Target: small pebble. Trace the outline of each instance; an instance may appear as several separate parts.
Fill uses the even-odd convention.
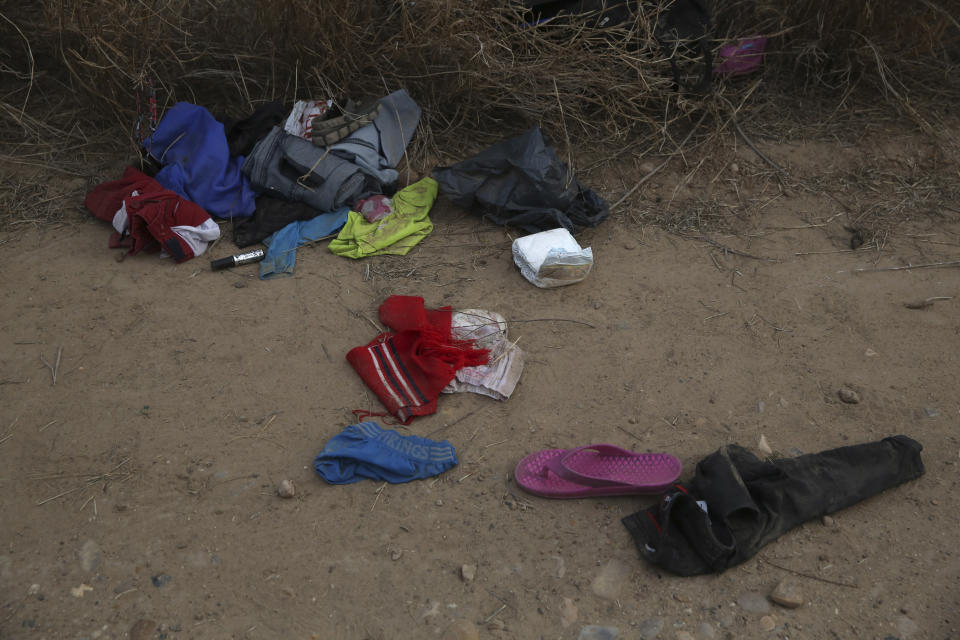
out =
[[[472,564],[463,564],[460,568],[460,576],[463,581],[468,583],[473,581],[476,575],[477,566]]]
[[[930,499],[930,504],[935,506],[939,505],[939,504],[938,500],[934,499]]]
[[[153,585],[158,588],[162,587],[169,583],[172,579],[171,575],[165,574],[159,574],[151,577],[151,581]]]
[[[824,515],[822,519],[822,524],[827,527],[833,527],[835,524],[835,519],[828,515]]]
[[[234,287],[239,289],[240,288],[244,288],[248,285],[244,282],[240,281],[234,283]]]
[[[760,625],[762,630],[767,632],[772,631],[776,628],[776,623],[775,619],[771,616],[763,616],[760,621]]]
[[[638,245],[637,244],[636,242],[632,241],[628,241],[623,244],[625,249],[630,250],[636,249]]]
[[[838,390],[838,396],[841,401],[848,404],[858,404],[861,400],[860,395],[854,390],[845,387]]]
[[[442,507],[444,503],[442,499],[437,499],[435,502],[436,506],[441,507]]]
[[[391,558],[393,561],[397,561],[401,558],[403,554],[402,550],[396,549],[391,552]]]
[[[291,480],[284,479],[280,484],[277,490],[277,494],[282,498],[287,499],[295,497],[296,491],[295,486]]]
[[[787,608],[797,608],[803,605],[805,601],[802,591],[798,583],[789,578],[785,578],[779,582],[770,595],[770,599],[775,603]]]
[[[716,637],[716,633],[712,625],[704,621],[699,627],[699,636],[705,640],[714,640]]]
[[[740,166],[736,163],[731,163],[729,167],[731,171],[731,172],[735,173],[739,172]]]
[[[594,302],[593,307],[596,310],[600,309],[602,305],[601,304],[600,302]]]

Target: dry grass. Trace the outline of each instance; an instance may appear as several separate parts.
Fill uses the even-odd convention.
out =
[[[623,140],[628,134],[662,129],[665,122],[715,101],[684,105],[671,91],[669,67],[655,42],[652,29],[661,8],[646,3],[635,24],[600,32],[581,21],[556,21],[534,27],[524,26],[531,17],[510,1],[423,0],[416,2],[354,2],[350,0],[206,0],[49,0],[5,16],[6,48],[30,54],[28,64],[8,66],[21,79],[43,73],[56,73],[101,114],[128,132],[135,117],[135,89],[151,78],[164,107],[184,99],[242,114],[262,99],[380,94],[404,85],[426,109],[424,141],[437,153],[465,137],[486,138],[539,121],[555,138]],[[761,33],[770,35],[769,75],[805,91],[817,88],[833,93],[842,105],[865,93],[880,93],[896,108],[922,121],[929,120],[924,103],[955,97],[959,88],[953,76],[960,36],[955,7],[924,0],[915,3],[809,0],[785,3],[768,0],[719,0],[715,8],[718,44],[728,38]],[[736,103],[743,83],[720,87]]]
[[[358,2],[348,0],[45,0],[0,11],[0,162],[32,163],[70,174],[90,176],[89,167],[78,166],[75,155],[93,153],[98,139],[132,151],[138,92],[152,80],[162,109],[181,99],[203,104],[215,112],[242,115],[264,100],[330,96],[337,99],[382,94],[404,86],[424,108],[423,128],[409,151],[409,165],[418,172],[458,158],[494,140],[538,122],[573,161],[572,150],[600,149],[599,167],[612,155],[681,155],[686,166],[698,150],[735,139],[734,121],[758,120],[752,130],[778,138],[789,124],[810,117],[810,109],[783,112],[788,100],[770,98],[789,93],[819,104],[820,121],[905,116],[932,133],[942,112],[960,96],[956,74],[960,41],[957,1],[929,0],[907,3],[854,0],[716,0],[715,46],[736,37],[765,34],[771,38],[762,74],[716,82],[713,94],[699,99],[672,92],[670,68],[656,44],[652,28],[664,3],[646,3],[635,24],[599,31],[576,19],[525,27],[530,16],[510,0],[419,0],[415,2]],[[0,186],[0,204],[20,199],[40,207],[51,194],[8,180]],[[715,214],[706,206],[696,219]]]

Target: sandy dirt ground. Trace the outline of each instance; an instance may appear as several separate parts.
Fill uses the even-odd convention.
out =
[[[955,213],[913,215],[911,221],[867,231],[866,245],[852,252],[844,225],[875,201],[914,210],[925,192],[924,165],[938,151],[882,132],[860,141],[768,144],[761,148],[817,189],[780,188],[770,168],[746,148],[696,166],[667,168],[644,186],[626,209],[578,238],[595,251],[596,266],[586,282],[559,290],[538,290],[521,278],[511,259],[511,235],[441,201],[434,210],[435,232],[407,257],[349,261],[318,247],[300,249],[295,277],[260,282],[253,266],[211,273],[207,259],[235,252],[228,240],[183,266],[146,254],[117,262],[104,224],[81,218],[52,230],[21,226],[0,235],[0,265],[5,283],[0,317],[0,639],[358,638],[575,639],[588,624],[618,628],[619,639],[802,638],[960,638],[960,397],[960,268],[857,272],[853,270],[960,260],[960,227]],[[554,502],[524,494],[511,479],[517,459],[536,449],[607,442],[641,451],[667,451],[682,458],[688,479],[697,461],[728,442],[755,448],[763,435],[776,455],[792,456],[899,434],[921,441],[927,475],[834,515],[807,523],[768,546],[755,559],[719,575],[680,579],[644,562],[619,519],[653,502],[641,496]],[[352,409],[381,410],[343,356],[374,337],[377,306],[390,294],[421,295],[429,305],[492,309],[515,321],[509,332],[529,356],[517,393],[507,403],[467,394],[441,397],[438,414],[413,421],[407,432],[449,439],[461,464],[439,478],[399,485],[328,486],[313,472],[312,461],[328,439],[352,422]],[[595,168],[583,178],[614,200],[643,174],[631,163]],[[634,220],[659,209],[667,222],[703,216],[702,232],[671,233]],[[793,610],[769,603],[766,596],[784,578],[802,590],[804,604]],[[297,486],[294,499],[280,499],[275,491],[284,478]],[[858,405],[839,401],[841,387],[858,392]],[[834,175],[874,178],[872,190]],[[913,176],[883,192],[884,176]],[[919,310],[904,304],[947,296]],[[118,164],[90,181],[120,174]]]

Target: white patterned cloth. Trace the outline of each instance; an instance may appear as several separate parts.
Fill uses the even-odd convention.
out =
[[[487,396],[502,401],[508,399],[513,392],[520,378],[525,360],[525,353],[507,339],[507,321],[499,314],[485,310],[473,309],[466,309],[452,313],[452,335],[459,339],[473,339],[477,347],[490,350],[488,364],[474,367],[464,367],[457,371],[456,377],[443,389],[443,393],[472,392]]]
[[[288,133],[308,140],[312,140],[312,123],[314,118],[326,114],[333,103],[331,99],[326,101],[296,101],[293,108],[284,125],[284,130]]]

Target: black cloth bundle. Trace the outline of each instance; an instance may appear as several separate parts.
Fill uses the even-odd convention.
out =
[[[899,435],[871,443],[844,447],[794,458],[761,460],[744,448],[736,445],[725,446],[698,463],[693,481],[688,486],[678,485],[656,505],[626,517],[623,521],[643,556],[656,565],[682,576],[719,572],[752,558],[761,548],[803,522],[835,512],[922,475],[925,471],[920,454],[922,446],[913,439]]]

